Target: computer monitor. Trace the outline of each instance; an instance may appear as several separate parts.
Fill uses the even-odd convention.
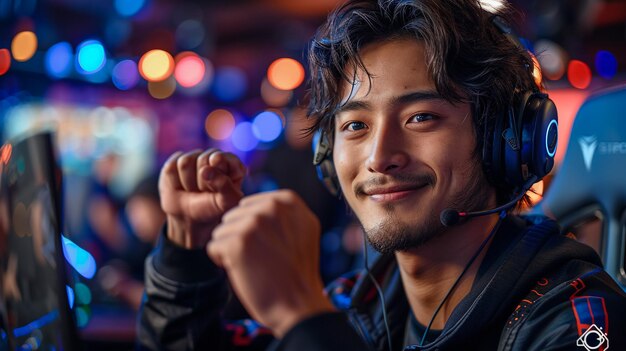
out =
[[[61,235],[61,173],[55,155],[52,133],[42,132],[4,144],[0,153],[0,166],[2,170],[0,178],[0,288],[0,350],[77,350],[79,345],[67,291],[71,291],[66,261],[64,257]]]

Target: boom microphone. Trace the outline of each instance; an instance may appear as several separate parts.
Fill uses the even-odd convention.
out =
[[[472,212],[462,212],[455,209],[446,209],[441,212],[440,217],[440,221],[444,226],[449,227],[461,223],[470,218],[488,215],[496,213],[514,206],[524,195],[537,180],[536,176],[532,175],[522,187],[519,193],[515,198],[501,206],[488,210]]]

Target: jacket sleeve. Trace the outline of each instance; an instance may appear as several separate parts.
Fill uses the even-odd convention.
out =
[[[278,342],[274,346],[273,351],[364,351],[372,350],[364,341],[351,324],[345,312],[333,312],[320,314],[302,321],[295,326]]]
[[[626,350],[626,336],[623,332],[626,328],[626,293],[603,271],[597,271],[566,284],[567,288],[563,289],[557,294],[546,295],[547,299],[528,312],[527,318],[517,332],[512,335],[509,345],[499,348],[504,350],[525,351],[552,350]]]
[[[222,319],[221,313],[228,300],[229,292],[225,273],[211,262],[203,249],[195,250],[186,250],[175,245],[162,234],[158,245],[146,261],[145,274],[145,291],[139,318],[137,346],[138,350],[265,350],[273,338],[269,330],[250,320],[227,322]]]

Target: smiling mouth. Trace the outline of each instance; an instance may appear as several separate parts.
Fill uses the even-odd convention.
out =
[[[426,187],[427,184],[420,185],[402,186],[397,187],[379,188],[369,189],[363,193],[370,199],[376,202],[389,202],[402,200],[412,195],[416,192]]]

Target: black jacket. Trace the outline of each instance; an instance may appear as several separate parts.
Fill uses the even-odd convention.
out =
[[[559,234],[557,224],[549,220],[533,225],[517,217],[509,217],[504,220],[482,262],[470,293],[458,304],[437,338],[421,347],[404,344],[410,309],[403,290],[394,256],[380,256],[370,270],[383,288],[389,326],[394,350],[472,350],[585,350],[584,341],[592,349],[602,343],[602,347],[596,349],[626,350],[626,293],[602,270],[599,258],[591,248]],[[329,286],[327,291],[332,301],[342,312],[322,314],[300,322],[279,341],[274,341],[268,330],[250,320],[229,322],[223,321],[220,313],[229,296],[225,274],[210,262],[203,250],[188,252],[163,239],[146,263],[146,293],[139,323],[139,349],[157,350],[387,350],[387,339],[380,300],[370,279],[359,272],[340,278]]]

